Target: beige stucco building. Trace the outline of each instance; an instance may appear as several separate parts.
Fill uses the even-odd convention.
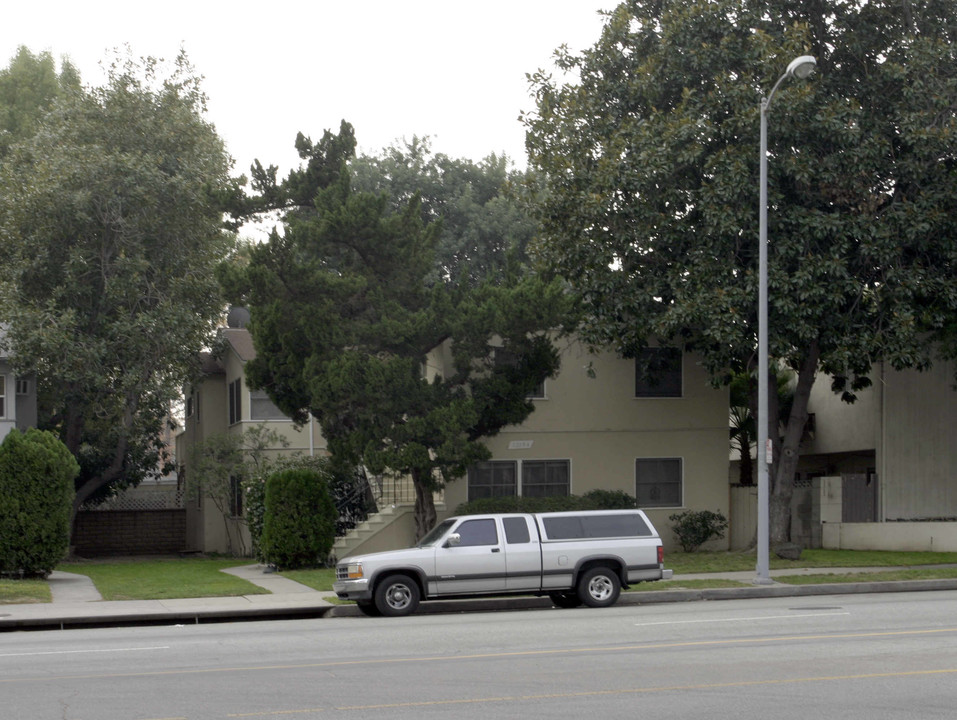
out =
[[[837,477],[825,490],[837,505],[823,525],[823,546],[855,549],[957,550],[957,394],[954,390],[956,364],[952,362],[937,362],[929,371],[897,371],[884,364],[876,365],[871,388],[859,393],[858,401],[849,405],[831,392],[826,378],[818,378],[808,406],[813,415],[813,428],[805,445],[799,470],[806,477]]]
[[[660,385],[637,377],[635,360],[620,359],[611,353],[591,354],[582,344],[565,339],[560,341],[561,371],[534,394],[535,411],[523,424],[506,428],[486,442],[493,457],[448,486],[436,498],[439,517],[446,516],[467,499],[495,494],[536,495],[582,494],[594,489],[620,490],[636,497],[670,545],[669,515],[684,509],[709,509],[728,514],[728,391],[711,388],[707,375],[692,356],[676,354]],[[207,357],[205,379],[188,393],[185,429],[177,439],[177,455],[188,478],[188,446],[216,432],[240,433],[259,422],[283,433],[290,445],[274,452],[324,454],[327,447],[316,424],[296,429],[262,393],[249,392],[244,379],[244,364],[255,355],[250,335],[244,328],[225,329],[226,351],[218,358]],[[380,511],[334,548],[340,558],[356,552],[407,546],[414,541],[411,494],[401,478],[372,478]],[[207,500],[189,502],[189,549],[222,552],[250,546],[240,514],[226,518]],[[444,373],[450,360],[447,347],[438,347],[426,360],[426,377]],[[716,541],[714,548],[727,547],[727,541]],[[234,509],[241,510],[239,498]]]

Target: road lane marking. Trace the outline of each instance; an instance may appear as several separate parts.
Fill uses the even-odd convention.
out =
[[[40,656],[103,653],[136,652],[141,651],[169,650],[171,646],[153,646],[151,647],[117,648],[103,649],[64,650],[56,651],[29,652],[19,653],[8,653],[0,654],[0,658],[15,657]]]
[[[636,688],[624,688],[609,690],[575,691],[556,693],[428,700],[376,704],[321,707],[229,714],[225,717],[234,718],[268,717],[333,711],[348,712],[408,708],[419,708],[491,703],[525,702],[545,700],[616,696],[686,691],[714,690],[805,683],[914,677],[953,674],[957,673],[957,668],[928,670],[804,677],[794,678],[737,681],[722,683],[708,683]]]
[[[822,612],[803,614],[794,614],[771,616],[758,616],[734,618],[682,620],[678,621],[667,621],[643,623],[635,623],[635,627],[688,624],[701,623],[736,622],[747,622],[761,620],[768,620],[798,618],[810,617],[841,616],[850,615],[850,612]]]
[[[479,698],[468,698],[369,705],[339,706],[332,708],[337,711],[353,711],[468,704],[473,703],[524,702],[551,699],[559,699],[684,691],[737,688],[818,682],[825,682],[957,674],[957,668],[931,670],[807,677],[763,680],[755,680],[639,688],[625,688],[614,690],[602,690]]]
[[[931,635],[957,633],[957,628],[936,628],[938,629],[781,636],[636,644],[632,645],[505,652],[415,657],[377,658],[317,662],[313,663],[265,665],[255,666],[233,666],[213,668],[164,670],[136,672],[13,678],[0,677],[0,684],[31,681],[48,682],[56,680],[79,680],[229,673],[367,666],[414,663],[493,659],[499,658],[535,657],[673,649],[677,648],[714,647],[819,640],[831,640]]]

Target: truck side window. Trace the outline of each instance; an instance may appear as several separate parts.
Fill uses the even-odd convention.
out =
[[[530,538],[527,521],[524,517],[504,517],[503,522],[506,538],[506,542],[510,544],[530,543]]]
[[[470,520],[462,522],[455,530],[460,536],[460,541],[459,546],[469,546],[498,545],[498,540],[497,533],[494,519],[483,519],[479,520]]]

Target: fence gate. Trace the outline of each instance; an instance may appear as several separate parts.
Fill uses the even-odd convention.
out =
[[[856,473],[852,474],[842,474],[842,522],[849,523],[877,522],[877,499],[877,475],[873,473]]]

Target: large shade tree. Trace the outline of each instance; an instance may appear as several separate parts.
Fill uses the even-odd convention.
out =
[[[40,424],[55,430],[80,463],[75,508],[112,488],[133,484],[162,466],[162,433],[173,400],[195,366],[197,350],[208,345],[224,306],[213,269],[230,250],[233,236],[223,231],[223,216],[218,197],[230,188],[228,156],[213,127],[204,118],[204,98],[199,81],[183,55],[169,68],[152,59],[117,58],[103,86],[66,93],[54,102],[33,133],[13,145],[0,166],[0,245],[3,255],[0,315],[9,326],[8,338],[18,370],[35,372],[40,390]]]
[[[21,46],[10,60],[9,66],[0,70],[0,160],[7,153],[11,145],[34,134],[38,122],[52,107],[57,98],[80,89],[80,76],[75,67],[67,60],[63,61],[58,72],[56,62],[50,52],[33,53],[26,46]]]
[[[361,192],[386,193],[395,209],[402,209],[413,197],[418,196],[424,223],[440,221],[435,250],[436,278],[459,284],[478,284],[491,278],[506,278],[508,264],[527,261],[527,248],[535,233],[536,225],[526,210],[523,200],[525,173],[511,167],[507,156],[491,154],[479,162],[433,152],[429,138],[413,138],[413,140],[392,146],[373,156],[359,156],[351,165],[354,189]]]
[[[365,466],[375,474],[387,470],[411,476],[416,490],[416,532],[421,536],[436,522],[433,493],[448,481],[463,476],[468,466],[489,456],[481,438],[495,434],[504,425],[521,422],[533,409],[528,397],[537,385],[557,371],[558,357],[548,332],[560,324],[566,301],[560,285],[543,283],[536,275],[503,269],[496,282],[451,282],[446,273],[436,272],[439,226],[424,216],[418,194],[397,203],[390,194],[353,190],[349,165],[354,144],[351,126],[344,123],[338,134],[327,132],[317,144],[300,135],[299,146],[305,165],[280,184],[273,184],[267,172],[253,172],[263,196],[286,208],[282,233],[275,232],[267,243],[251,249],[245,287],[257,357],[246,365],[249,383],[266,390],[280,408],[301,423],[313,414],[338,461]],[[448,360],[446,372],[436,374],[425,362],[434,350],[442,350]]]
[[[883,360],[895,368],[927,368],[954,320],[957,299],[957,4],[951,0],[855,0],[838,2],[630,0],[610,13],[597,44],[580,54],[559,53],[559,80],[540,72],[530,78],[538,107],[526,116],[531,167],[540,172],[544,251],[552,266],[571,282],[590,311],[582,332],[594,343],[613,345],[626,355],[653,340],[699,352],[717,383],[756,366],[759,103],[795,56],[816,56],[819,71],[805,82],[791,81],[778,90],[769,118],[769,229],[770,355],[797,375],[793,404],[782,435],[772,426],[771,541],[780,543],[789,536],[789,504],[810,389],[819,371],[847,401],[868,384],[873,363]],[[777,419],[772,391],[769,418]]]

